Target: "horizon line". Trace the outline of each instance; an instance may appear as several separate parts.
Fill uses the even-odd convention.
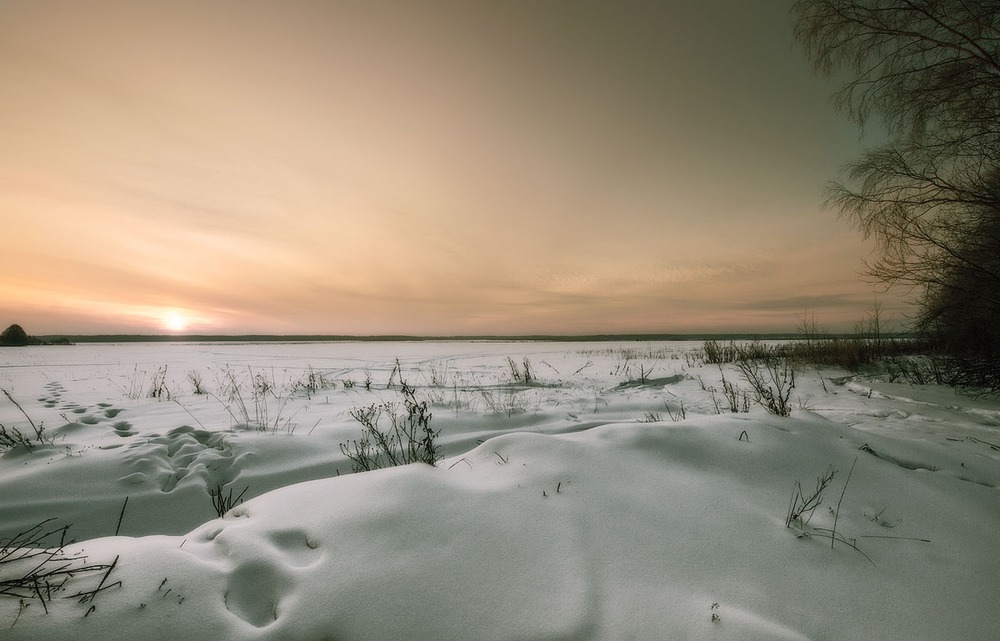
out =
[[[224,342],[250,341],[257,342],[373,342],[492,341],[561,342],[663,341],[728,340],[785,340],[803,337],[800,332],[677,332],[673,333],[628,333],[578,334],[560,335],[556,334],[468,335],[419,335],[397,334],[355,335],[325,334],[50,334],[33,336],[40,340],[49,341],[62,339],[77,342],[107,343],[116,342]],[[823,334],[822,338],[836,338],[855,337],[856,333],[830,333]],[[909,332],[886,332],[881,335],[886,338],[911,337]]]

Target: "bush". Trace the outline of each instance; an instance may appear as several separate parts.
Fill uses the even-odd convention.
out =
[[[396,403],[375,404],[353,410],[350,415],[363,426],[362,439],[340,444],[340,450],[353,462],[352,471],[359,472],[419,462],[435,465],[440,459],[435,440],[439,433],[432,430],[430,426],[431,415],[426,401],[417,402],[413,389],[403,382],[400,391],[404,413],[398,415]],[[384,418],[388,419],[389,425],[383,428]]]
[[[323,373],[315,371],[310,365],[307,371],[300,380],[293,381],[290,385],[290,389],[291,393],[303,393],[306,397],[310,399],[320,391],[334,387],[337,381]]]
[[[800,339],[769,346],[757,341],[745,343],[706,341],[702,348],[705,363],[712,364],[738,363],[745,361],[764,361],[776,358],[784,358],[800,364],[841,367],[853,371],[876,367],[890,359],[927,353],[933,348],[927,341],[910,338],[891,338],[861,330],[855,336],[805,335]]]
[[[206,393],[206,390],[200,373],[196,370],[190,370],[186,376],[187,380],[192,384],[194,395],[202,395]]]
[[[67,553],[64,548],[68,543],[65,538],[69,526],[55,527],[51,525],[53,519],[47,519],[0,542],[0,596],[19,600],[19,612],[11,627],[15,626],[22,612],[33,603],[38,603],[47,614],[54,596],[66,591],[70,581],[83,578],[100,579],[95,588],[78,591],[62,598],[76,598],[81,603],[90,603],[100,594],[107,590],[122,586],[120,581],[108,582],[109,577],[117,565],[118,556],[110,563],[91,563],[83,553]],[[87,615],[95,609],[92,605]]]
[[[255,371],[248,366],[245,374],[240,371],[226,370],[220,384],[222,394],[226,395],[226,400],[212,394],[225,408],[235,424],[261,432],[276,432],[282,428],[290,434],[295,431],[292,423],[295,413],[288,417],[283,413],[292,396],[279,391],[282,387],[275,381],[273,371],[269,373],[265,370]],[[244,396],[244,387],[249,387],[249,396]]]
[[[0,334],[0,346],[25,346],[31,344],[31,339],[20,325],[12,324]]]
[[[750,406],[750,400],[747,392],[730,383],[725,377],[725,374],[720,365],[720,371],[723,394],[727,402],[730,413],[748,413]],[[712,391],[713,401],[715,391],[713,387]],[[719,409],[718,401],[715,406]]]
[[[230,488],[228,494],[223,494],[223,489],[221,485],[217,485],[214,491],[210,490],[209,492],[213,508],[220,518],[224,516],[234,507],[243,501],[243,497],[250,487],[246,486],[234,500],[233,495],[233,489]]]
[[[744,360],[737,363],[743,377],[752,388],[754,393],[754,400],[763,407],[771,414],[784,417],[789,416],[791,412],[790,395],[795,386],[795,373],[787,359],[770,358],[763,361]]]
[[[938,360],[938,367],[943,369],[948,384],[961,388],[967,393],[975,395],[1000,396],[1000,357],[988,357],[972,355],[964,357],[945,357]]]
[[[792,494],[786,515],[785,523],[786,527],[790,528],[797,524],[800,529],[807,526],[815,510],[821,505],[823,492],[827,489],[836,473],[830,465],[824,474],[817,477],[815,489],[810,494],[805,494],[799,481],[795,481]]]
[[[752,360],[760,360],[769,358],[778,354],[782,348],[778,346],[769,346],[757,340],[746,343],[737,343],[730,340],[726,345],[712,339],[703,343],[704,362],[708,364],[724,364]]]
[[[36,424],[6,389],[0,388],[0,390],[6,397],[21,413],[29,423],[34,433],[34,438],[15,427],[9,428],[0,423],[0,453],[21,447],[28,451],[33,450],[36,445],[50,445],[54,442],[53,438],[46,433],[43,423]]]

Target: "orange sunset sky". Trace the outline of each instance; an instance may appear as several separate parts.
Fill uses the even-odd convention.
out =
[[[827,328],[847,331],[877,299],[891,318],[903,322],[907,309],[897,293],[885,294],[858,276],[872,245],[821,205],[824,185],[869,142],[827,100],[836,85],[816,77],[793,44],[785,0],[534,1],[108,0],[0,0],[0,327],[19,322],[30,333],[190,333],[471,334],[788,331],[808,309]]]

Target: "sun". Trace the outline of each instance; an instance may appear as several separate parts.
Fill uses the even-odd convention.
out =
[[[182,313],[176,310],[171,310],[166,313],[162,319],[162,323],[165,328],[172,332],[180,332],[185,330],[189,325],[189,319]]]

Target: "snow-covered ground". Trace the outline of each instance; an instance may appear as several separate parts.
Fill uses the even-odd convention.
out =
[[[634,639],[997,639],[1000,629],[1000,402],[964,397],[949,389],[886,382],[837,371],[799,369],[791,418],[771,417],[761,407],[730,414],[718,366],[703,364],[696,343],[401,342],[397,343],[110,344],[0,349],[0,404],[0,424],[33,437],[37,426],[55,442],[0,455],[0,544],[53,530],[49,561],[10,544],[0,555],[0,582],[64,567],[74,575],[58,590],[0,584],[15,596],[0,596],[0,638],[13,640],[141,640]],[[378,403],[400,404],[402,380],[429,406],[444,458],[435,468],[421,463],[354,475],[339,445],[362,435],[351,411]],[[785,527],[797,481],[806,499],[832,471],[818,508]],[[244,500],[219,519],[211,495],[217,491]],[[726,381],[746,387],[735,370],[726,367]]]

